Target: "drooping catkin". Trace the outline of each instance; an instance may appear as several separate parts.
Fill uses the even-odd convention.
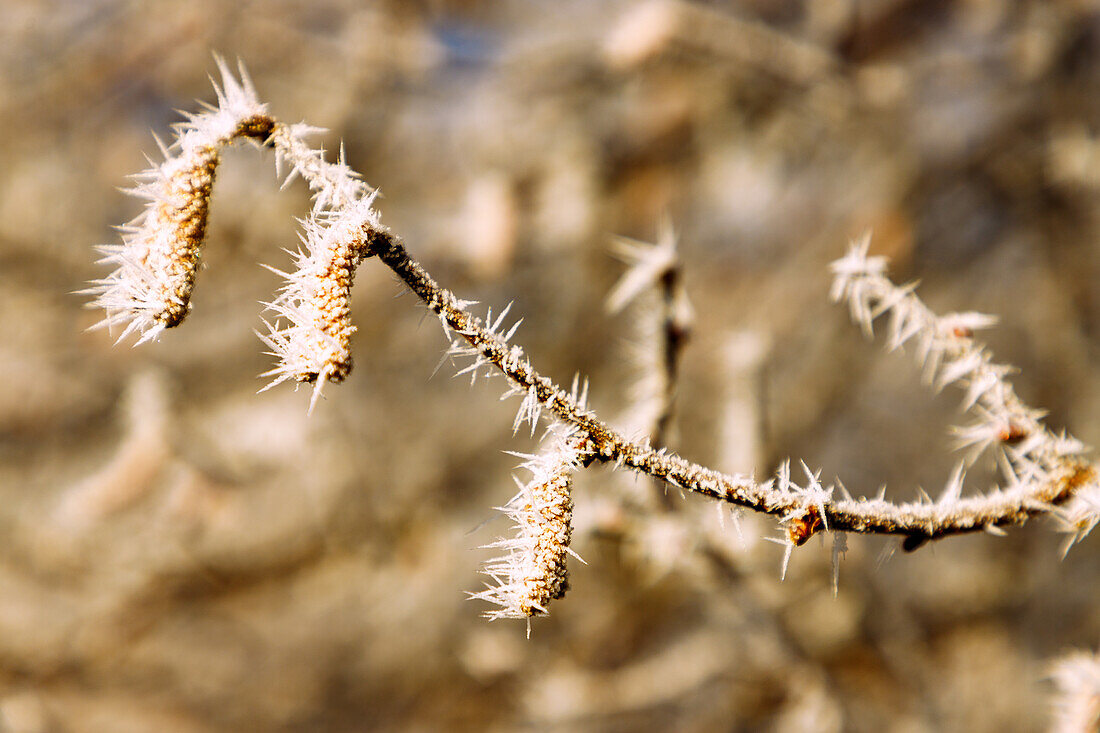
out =
[[[519,484],[520,492],[499,510],[515,522],[517,531],[514,537],[501,539],[485,547],[505,549],[504,554],[487,562],[483,572],[494,580],[483,591],[470,596],[500,606],[483,614],[489,619],[508,618],[527,618],[547,612],[550,601],[563,597],[568,588],[567,556],[572,535],[572,478],[580,463],[584,439],[565,430],[552,436],[549,447],[539,455],[528,456],[523,466],[533,474],[528,482]]]
[[[259,335],[279,362],[262,376],[273,378],[264,391],[286,380],[315,384],[310,406],[312,411],[325,382],[343,382],[352,368],[350,341],[357,328],[351,323],[350,296],[355,270],[367,252],[370,237],[383,231],[379,214],[373,207],[378,192],[361,180],[346,162],[342,148],[337,162],[326,161],[323,151],[314,148],[305,140],[322,129],[303,124],[287,125],[279,123],[271,131],[270,142],[275,149],[277,169],[288,166],[285,185],[298,176],[305,179],[313,193],[313,206],[309,217],[302,221],[301,247],[293,255],[296,267],[292,274],[269,268],[286,279],[276,298],[265,306],[276,315],[272,322],[265,321],[268,333]]]
[[[142,335],[138,343],[152,339],[165,329],[180,324],[188,313],[208,220],[210,200],[221,149],[239,137],[265,141],[274,126],[242,68],[240,82],[230,72],[222,60],[217,59],[222,78],[222,87],[215,86],[219,105],[192,116],[176,127],[177,140],[171,147],[160,146],[166,160],[135,176],[141,182],[128,192],[149,202],[143,212],[130,224],[121,228],[123,244],[101,246],[102,263],[117,265],[114,271],[83,292],[97,296],[90,305],[106,309],[107,315],[96,327],[125,326],[119,340],[136,331]]]
[[[518,598],[518,610],[527,616],[546,611],[549,601],[563,597],[568,587],[568,575],[566,565],[566,557],[572,533],[571,523],[573,504],[571,496],[572,486],[572,473],[567,470],[555,474],[546,481],[532,487],[517,511],[527,513],[537,530],[525,574],[522,578],[522,592]]]
[[[277,297],[266,307],[277,315],[274,321],[267,324],[269,333],[260,336],[280,362],[263,376],[273,377],[266,389],[287,380],[315,383],[314,402],[325,381],[340,382],[349,374],[352,366],[350,340],[357,328],[351,323],[350,294],[356,268],[366,252],[366,238],[380,227],[378,213],[371,207],[376,196],[372,193],[347,205],[338,211],[315,212],[303,223],[302,246],[294,255],[296,269],[290,273],[269,268],[286,279]]]
[[[210,200],[219,156],[215,146],[204,146],[193,150],[185,157],[169,161],[177,171],[163,170],[161,200],[157,201],[151,214],[152,224],[160,235],[154,241],[159,245],[148,248],[140,260],[150,271],[161,273],[163,279],[163,309],[151,317],[169,328],[181,322],[190,309],[190,298],[199,261],[200,249],[205,237]]]

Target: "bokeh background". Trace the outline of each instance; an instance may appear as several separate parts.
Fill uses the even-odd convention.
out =
[[[579,476],[573,588],[545,620],[486,623],[464,593],[480,588],[481,546],[509,529],[492,511],[513,494],[511,450],[532,451],[535,441],[510,431],[516,401],[498,402],[503,385],[430,376],[446,344],[434,321],[374,262],[361,267],[354,293],[356,371],[307,417],[308,393],[284,386],[257,396],[268,361],[253,330],[279,281],[258,262],[284,268],[309,196],[299,181],[280,193],[270,157],[245,145],[224,155],[192,317],[153,345],[115,347],[74,292],[104,273],[91,250],[140,209],[118,191],[194,99],[211,99],[212,52],[244,60],[276,117],[330,128],[323,140],[384,193],[382,215],[430,270],[459,294],[524,316],[518,336],[543,371],[562,382],[587,374],[598,412],[625,415],[647,336],[645,304],[612,317],[602,303],[624,267],[608,254],[612,233],[652,241],[665,214],[674,224],[696,322],[683,359],[670,445],[686,456],[729,471],[771,472],[788,455],[840,478],[855,493],[911,499],[920,485],[935,495],[954,463],[947,427],[960,421],[956,394],[931,395],[908,359],[867,342],[828,299],[827,263],[868,228],[899,281],[917,280],[934,309],[996,312],[1003,320],[987,337],[1023,396],[1087,443],[1100,444],[1100,137],[1100,5],[1086,0],[734,0],[699,3],[467,2],[3,0],[0,10],[0,731],[64,731],[649,730],[884,731],[1041,730],[1051,724],[1050,661],[1100,642],[1100,537],[1093,535],[1060,560],[1062,538],[1043,520],[1002,537],[967,536],[904,555],[892,540],[851,537],[834,599],[829,539],[798,549],[783,583],[774,520],[719,521],[712,505],[598,469]],[[982,489],[993,474],[982,463],[971,472],[970,491]]]

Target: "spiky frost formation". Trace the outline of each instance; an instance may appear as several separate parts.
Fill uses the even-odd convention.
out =
[[[564,589],[564,553],[568,551],[570,475],[577,466],[597,460],[627,467],[699,494],[781,517],[788,551],[821,530],[903,535],[907,549],[943,536],[1021,523],[1034,514],[1057,513],[1075,541],[1100,522],[1100,470],[1077,457],[1084,447],[1073,438],[1054,436],[1039,421],[1041,414],[1024,406],[1005,379],[1010,369],[993,363],[986,349],[972,340],[973,330],[992,324],[992,318],[972,313],[936,317],[913,295],[913,286],[897,287],[884,277],[885,260],[868,256],[867,241],[855,245],[846,257],[834,263],[834,298],[847,300],[857,321],[868,331],[879,315],[890,315],[889,344],[895,348],[915,339],[928,379],[940,387],[956,381],[966,388],[965,404],[979,419],[959,432],[959,443],[979,450],[995,447],[1008,485],[979,496],[962,496],[962,467],[952,475],[939,499],[896,504],[879,498],[855,500],[846,494],[838,501],[808,468],[806,487],[792,483],[787,465],[775,479],[757,483],[751,476],[723,474],[651,446],[648,440],[629,441],[588,410],[576,386],[571,394],[537,371],[520,346],[508,343],[517,325],[503,326],[507,311],[483,321],[466,310],[470,304],[439,285],[380,222],[373,209],[374,193],[344,162],[330,163],[304,139],[317,130],[306,125],[282,125],[267,116],[246,77],[235,81],[219,60],[223,78],[217,106],[188,118],[162,165],[153,167],[136,191],[152,203],[127,231],[123,245],[106,248],[106,258],[119,269],[95,285],[96,305],[109,310],[104,325],[126,324],[123,336],[138,329],[147,340],[185,315],[220,147],[241,136],[275,148],[277,165],[290,165],[289,178],[303,176],[314,195],[313,211],[304,223],[303,246],[295,256],[298,267],[271,306],[276,315],[266,340],[281,363],[269,373],[276,383],[290,379],[316,382],[315,401],[324,382],[342,380],[350,367],[348,297],[356,263],[369,253],[391,269],[438,317],[453,345],[447,355],[473,357],[465,372],[498,371],[507,377],[509,393],[523,396],[515,428],[549,411],[571,434],[569,446],[549,451],[550,458],[528,462],[535,477],[506,509],[521,526],[520,537],[500,543],[510,551],[488,570],[499,584],[478,595],[502,607],[494,616],[530,616]],[[667,270],[668,256],[660,246],[656,252],[638,254],[635,274],[620,288],[616,300],[629,300],[638,283]]]
[[[176,126],[177,139],[170,148],[161,147],[166,161],[137,176],[142,182],[130,192],[150,201],[144,212],[123,231],[124,244],[101,247],[106,256],[101,261],[117,265],[117,270],[85,292],[98,296],[93,304],[108,311],[100,326],[125,325],[122,337],[136,331],[143,335],[139,342],[154,338],[165,328],[178,325],[188,312],[208,219],[210,199],[221,148],[240,137],[264,142],[275,149],[277,170],[288,168],[286,184],[300,175],[313,191],[313,209],[303,224],[302,246],[294,255],[296,267],[293,273],[277,272],[287,280],[269,307],[275,314],[263,339],[280,362],[264,376],[274,377],[268,387],[289,379],[317,383],[311,407],[325,381],[342,381],[351,369],[349,341],[356,328],[351,324],[349,300],[354,271],[365,252],[365,240],[381,226],[372,204],[377,193],[346,165],[342,151],[338,163],[326,162],[323,149],[314,149],[306,139],[321,130],[304,124],[283,125],[268,116],[242,66],[238,80],[218,57],[222,85],[214,84],[218,102]]]
[[[1091,532],[1100,522],[1100,487],[1095,482],[1076,493],[1065,505],[1055,510],[1055,516],[1060,526],[1061,531],[1067,533],[1067,538],[1063,548],[1063,555],[1077,542],[1081,540]]]
[[[492,620],[503,618],[527,618],[547,611],[550,601],[562,597],[568,588],[567,561],[572,530],[571,524],[573,505],[571,494],[573,473],[581,466],[582,438],[560,428],[551,436],[548,448],[540,454],[527,456],[521,467],[530,472],[532,478],[524,484],[517,480],[520,490],[514,498],[499,509],[516,524],[516,533],[514,537],[499,540],[485,547],[504,549],[504,554],[487,562],[483,571],[493,579],[482,592],[471,594],[473,598],[487,601],[500,607],[488,611],[483,615]]]
[[[121,228],[123,245],[104,245],[98,249],[105,255],[99,262],[116,265],[116,270],[84,292],[98,297],[89,305],[106,309],[107,315],[96,327],[125,326],[119,340],[136,331],[141,335],[138,343],[153,339],[164,329],[178,325],[190,311],[190,300],[207,226],[210,199],[221,148],[240,137],[264,141],[274,127],[242,67],[240,81],[236,80],[221,59],[217,59],[223,85],[214,84],[218,103],[175,126],[177,139],[169,148],[160,145],[165,161],[135,176],[141,182],[128,192],[149,202],[144,210],[133,222]]]
[[[278,124],[272,133],[270,140],[276,151],[276,173],[281,176],[284,167],[289,168],[283,183],[284,187],[300,176],[313,191],[313,212],[337,211],[372,194],[376,191],[361,179],[358,173],[347,165],[342,145],[337,163],[326,161],[324,148],[315,149],[308,142],[308,137],[325,132],[324,128],[315,127],[302,123],[292,125]]]
[[[1053,730],[1059,733],[1083,733],[1100,730],[1100,656],[1077,651],[1054,664],[1051,675],[1057,689],[1055,701],[1055,724]]]
[[[1086,450],[1083,444],[1070,436],[1054,434],[1041,423],[1043,412],[1024,405],[1006,378],[1013,368],[993,362],[988,348],[973,339],[974,331],[995,324],[995,317],[971,312],[937,316],[914,294],[915,284],[897,286],[885,277],[886,261],[884,257],[868,256],[869,238],[865,237],[851,247],[846,256],[830,265],[834,275],[832,299],[848,301],[852,317],[870,336],[873,322],[881,316],[889,316],[887,343],[891,351],[915,340],[917,360],[922,364],[926,380],[938,389],[956,383],[964,389],[963,408],[976,417],[974,423],[954,430],[958,447],[967,450],[966,461],[952,474],[937,503],[944,506],[956,505],[961,498],[964,465],[987,450],[993,450],[1006,484],[1006,493],[1018,493],[1027,487],[1056,482],[1067,470],[1085,466],[1078,456]],[[1058,513],[1073,542],[1080,539],[1100,521],[1100,492],[1094,471],[1088,471],[1071,488],[1077,492],[1074,499]]]
[[[620,312],[643,292],[659,285],[661,279],[676,271],[679,265],[676,249],[676,238],[670,222],[667,217],[662,220],[660,236],[657,242],[652,244],[620,236],[613,238],[613,254],[629,266],[609,293],[605,301],[605,307],[608,313],[613,314]]]

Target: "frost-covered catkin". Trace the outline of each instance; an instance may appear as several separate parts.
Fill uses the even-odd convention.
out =
[[[219,104],[177,126],[178,140],[169,148],[161,147],[165,160],[137,176],[140,183],[129,192],[148,201],[146,208],[130,225],[121,228],[124,243],[99,247],[105,256],[100,262],[117,265],[116,270],[84,292],[98,296],[91,305],[104,308],[108,314],[97,326],[126,325],[120,339],[136,331],[142,335],[138,343],[155,338],[164,329],[178,325],[188,313],[208,220],[210,200],[221,148],[238,138],[265,140],[273,128],[273,122],[266,114],[266,107],[259,102],[246,74],[238,82],[219,58],[223,84],[216,90]]]
[[[343,381],[352,369],[350,341],[357,328],[351,323],[350,298],[355,269],[368,252],[368,239],[384,231],[374,204],[378,192],[362,181],[347,164],[342,150],[337,162],[326,161],[323,151],[309,145],[306,138],[322,130],[304,124],[290,125],[277,124],[269,137],[276,154],[277,170],[288,167],[286,184],[298,176],[307,181],[313,193],[313,207],[309,217],[302,222],[301,246],[293,254],[296,267],[291,274],[270,268],[286,280],[277,297],[266,306],[276,315],[271,323],[265,320],[268,333],[259,335],[279,362],[262,376],[273,378],[265,389],[288,380],[315,385],[310,409],[315,405],[325,383]]]
[[[357,328],[351,323],[350,296],[355,270],[366,251],[366,238],[380,226],[377,213],[372,207],[375,195],[371,194],[335,212],[314,213],[304,224],[301,248],[294,254],[296,269],[288,273],[272,269],[286,280],[278,296],[266,306],[277,315],[273,323],[267,323],[269,334],[260,336],[280,362],[264,375],[274,378],[265,389],[287,380],[316,383],[315,400],[325,381],[340,382],[349,374],[352,366],[350,340]]]
[[[169,327],[181,322],[189,310],[191,293],[198,265],[200,248],[205,237],[210,199],[219,156],[216,146],[204,146],[189,152],[187,157],[171,161],[179,171],[161,171],[164,176],[162,199],[157,202],[151,215],[153,227],[165,234],[155,240],[160,246],[149,247],[140,259],[147,268],[162,275],[164,291],[162,298],[164,306],[161,311],[153,315],[153,319]]]
[[[566,559],[572,531],[571,524],[573,505],[571,496],[572,484],[572,472],[562,471],[541,484],[534,486],[517,511],[529,514],[537,529],[524,575],[521,579],[522,584],[518,598],[518,610],[525,616],[531,616],[538,612],[545,612],[549,601],[563,597],[568,587]]]
[[[577,436],[556,436],[545,452],[528,458],[523,466],[533,474],[531,480],[520,487],[520,492],[501,509],[517,526],[516,536],[491,543],[487,548],[504,548],[505,554],[488,562],[483,571],[495,581],[483,591],[471,596],[500,606],[485,613],[486,618],[524,618],[547,612],[550,601],[563,597],[568,587],[567,558],[572,532],[572,476],[579,466],[580,446]]]

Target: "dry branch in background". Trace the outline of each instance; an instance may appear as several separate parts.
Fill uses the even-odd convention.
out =
[[[887,318],[887,348],[912,347],[928,382],[938,390],[954,383],[964,390],[963,404],[974,422],[957,430],[958,446],[968,449],[967,461],[991,451],[1001,469],[1002,483],[981,494],[963,495],[964,460],[952,474],[938,498],[897,504],[884,497],[853,499],[841,484],[827,485],[804,462],[797,480],[786,461],[769,480],[724,474],[681,457],[645,438],[635,439],[619,433],[587,407],[584,386],[566,390],[536,370],[522,347],[512,342],[518,324],[506,324],[508,311],[481,319],[470,312],[471,305],[439,285],[381,220],[374,206],[376,195],[342,159],[333,164],[305,141],[315,128],[280,123],[268,114],[243,70],[238,81],[219,59],[222,77],[217,104],[181,123],[164,162],[146,171],[134,193],[150,201],[144,213],[123,232],[123,244],[100,248],[116,269],[89,290],[107,314],[100,325],[124,327],[122,337],[137,332],[140,342],[156,338],[186,316],[205,228],[210,193],[220,148],[241,137],[274,149],[277,164],[288,169],[287,180],[301,176],[313,191],[313,207],[303,225],[295,272],[278,272],[287,282],[268,308],[273,315],[262,338],[277,359],[270,386],[287,380],[314,384],[311,410],[326,382],[341,382],[351,369],[350,289],[357,265],[375,256],[437,315],[451,344],[449,357],[470,360],[460,372],[505,375],[509,394],[522,398],[514,428],[544,422],[551,435],[546,449],[523,464],[533,476],[502,510],[519,525],[516,537],[496,544],[507,552],[486,568],[496,584],[473,596],[501,606],[486,615],[524,617],[546,612],[548,602],[563,595],[567,585],[565,563],[571,532],[573,473],[598,461],[625,467],[703,496],[779,517],[788,554],[820,531],[900,535],[907,550],[948,535],[984,530],[996,534],[1035,515],[1055,515],[1072,545],[1100,522],[1100,482],[1096,465],[1081,458],[1085,446],[1067,435],[1056,435],[1041,423],[1042,412],[1024,405],[1006,379],[1012,368],[994,363],[988,350],[974,339],[974,331],[992,324],[994,319],[973,312],[936,316],[914,295],[915,286],[897,286],[885,276],[885,258],[870,256],[866,237],[833,264],[833,298],[848,303],[854,320],[870,335],[876,319]],[[634,252],[633,267],[611,298],[613,308],[625,303],[636,290],[670,274],[670,237],[651,250]],[[677,348],[669,329],[686,329],[682,292],[667,290],[668,383],[653,415],[656,431],[668,409]]]

